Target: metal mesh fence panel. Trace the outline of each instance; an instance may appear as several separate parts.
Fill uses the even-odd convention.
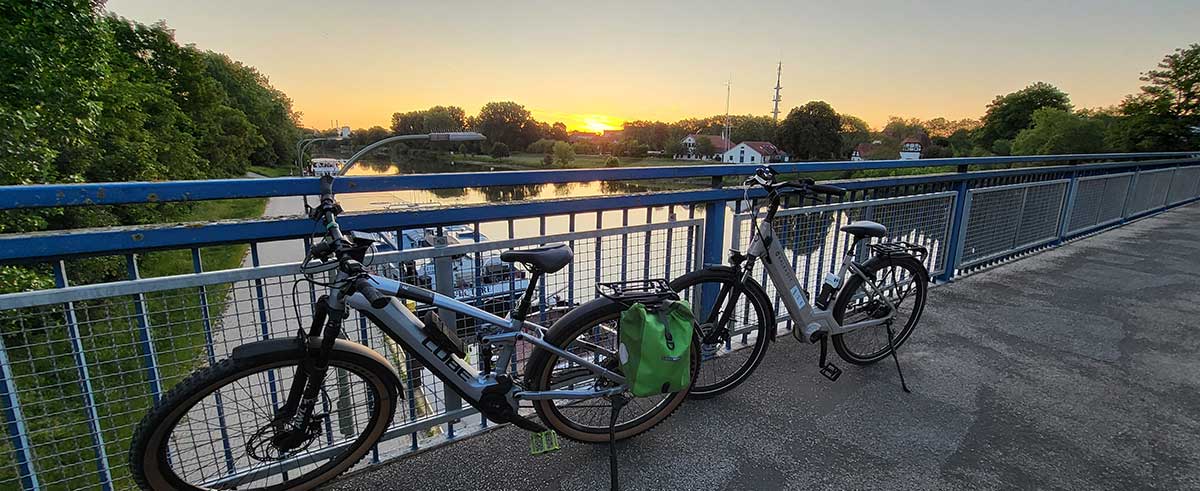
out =
[[[1104,197],[1099,212],[1096,225],[1104,225],[1116,222],[1121,219],[1128,200],[1130,185],[1134,178],[1131,174],[1107,178],[1105,181]]]
[[[0,297],[0,331],[5,423],[22,431],[25,463],[8,438],[0,452],[0,489],[20,489],[34,478],[42,489],[134,488],[127,462],[132,434],[153,403],[190,374],[228,357],[236,347],[263,339],[292,338],[311,321],[312,304],[326,289],[301,280],[294,263],[219,272],[69,288]],[[453,294],[456,298],[504,317],[530,278],[523,269],[498,261],[500,250],[534,247],[543,241],[566,241],[576,250],[572,264],[548,277],[534,300],[535,310],[529,319],[547,326],[574,305],[593,299],[596,281],[673,277],[693,269],[701,220],[685,220],[523,239],[375,254],[367,259],[380,274]],[[312,467],[312,453],[269,466],[246,455],[247,435],[234,430],[250,421],[246,399],[268,407],[279,402],[296,367],[283,366],[263,373],[241,389],[204,399],[177,428],[171,453],[178,469],[213,482],[248,473],[268,476]],[[406,390],[387,435],[360,465],[367,465],[433,442],[480,429],[486,423],[432,374],[366,318],[355,312],[343,322],[343,338],[366,345],[384,356],[400,374]],[[349,371],[332,372],[318,410],[330,415],[321,439],[331,445],[352,437],[363,422],[353,411],[368,404],[365,387]],[[472,319],[457,319],[457,326],[467,348],[467,361],[480,366],[478,341]],[[452,267],[452,285],[437,285],[438,260]],[[512,373],[522,375],[530,347],[521,347]]]
[[[965,267],[1041,244],[1056,238],[1063,207],[1063,201],[1069,180],[1052,181],[969,190],[965,234],[962,240],[961,267]]]
[[[1067,224],[1067,234],[1074,234],[1118,221],[1125,206],[1126,198],[1132,173],[1097,176],[1080,178],[1073,198],[1074,202],[1070,205],[1071,212]]]
[[[1200,167],[1190,167],[1186,168],[1178,168],[1175,173],[1170,183],[1170,188],[1168,192],[1167,204],[1171,205],[1176,204],[1196,196],[1196,186],[1198,181],[1200,181]]]
[[[1142,171],[1137,174],[1134,186],[1134,193],[1131,199],[1130,204],[1126,212],[1126,217],[1143,213],[1154,209],[1163,206],[1166,200],[1166,195],[1174,169],[1159,169],[1150,171]]]
[[[840,232],[840,228],[856,220],[873,220],[888,228],[888,238],[864,240],[856,252],[859,261],[865,261],[869,243],[902,240],[925,246],[930,251],[925,263],[933,276],[945,270],[948,253],[947,249],[956,192],[944,192],[906,197],[862,201],[782,210],[777,214],[773,228],[776,237],[789,255],[801,284],[810,292],[817,291],[825,273],[840,268],[845,250],[849,245],[850,235]],[[751,212],[735,215],[735,235],[738,239],[737,247],[745,250],[753,236]],[[763,268],[755,272],[757,279],[765,288],[781,320],[786,317],[777,292]]]

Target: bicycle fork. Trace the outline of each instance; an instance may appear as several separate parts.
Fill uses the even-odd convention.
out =
[[[328,295],[322,295],[315,304],[313,321],[306,336],[302,330],[298,334],[302,342],[309,338],[319,336],[322,342],[316,353],[309,353],[305,342],[307,356],[297,369],[288,392],[286,402],[276,413],[276,423],[286,423],[291,427],[274,437],[274,443],[281,449],[290,450],[302,444],[308,437],[313,422],[315,407],[327,374],[329,356],[335,341],[340,334],[341,324],[346,315],[344,302],[341,311],[329,306]]]

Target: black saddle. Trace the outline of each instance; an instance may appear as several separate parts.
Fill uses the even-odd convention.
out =
[[[519,262],[530,266],[544,273],[552,273],[561,269],[573,260],[573,251],[565,244],[555,244],[534,249],[518,250],[513,250],[502,252],[499,258],[505,262]]]
[[[864,220],[859,220],[842,227],[841,230],[858,238],[865,237],[886,237],[888,233],[885,226],[876,222]]]

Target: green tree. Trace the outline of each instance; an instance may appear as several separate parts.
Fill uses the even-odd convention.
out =
[[[1101,122],[1059,109],[1049,108],[1040,108],[1033,113],[1033,126],[1020,132],[1012,144],[1011,150],[1014,155],[1041,155],[1091,153],[1098,153],[1106,150],[1104,140],[1104,127]]]
[[[565,168],[571,164],[576,159],[576,155],[574,149],[568,142],[558,141],[553,144],[553,151],[554,157],[558,164]]]
[[[536,153],[547,154],[552,152],[556,142],[555,140],[543,138],[531,143],[526,149],[527,152],[532,153]]]
[[[592,155],[598,153],[597,145],[591,142],[585,141],[573,142],[573,146],[577,154],[588,155]]]
[[[465,112],[460,107],[452,106],[435,106],[424,112],[423,117],[423,132],[453,132],[462,131],[465,127]]]
[[[707,159],[714,155],[717,151],[710,138],[704,135],[696,135],[695,151],[697,156]]]
[[[538,131],[536,121],[532,121],[529,111],[519,104],[509,101],[504,102],[490,102],[484,105],[475,121],[475,130],[483,134],[491,141],[504,144],[509,147],[524,148],[537,139],[529,136],[536,136]]]
[[[298,118],[292,107],[292,101],[282,92],[272,87],[268,79],[254,68],[233,60],[222,54],[208,52],[203,55],[207,64],[207,74],[220,83],[226,94],[223,103],[243,113],[262,139],[261,144],[254,149],[250,157],[250,164],[267,166],[290,165],[295,161],[295,142],[301,137],[297,123]]]
[[[54,164],[63,149],[86,144],[97,125],[102,106],[100,95],[109,71],[108,55],[111,50],[111,36],[102,23],[99,1],[60,0],[39,2],[0,1],[0,185],[27,184],[82,180],[81,176],[61,176]],[[0,212],[0,233],[43,229],[48,226],[47,219],[60,214],[58,210]]]
[[[1048,107],[1068,111],[1072,109],[1069,98],[1066,93],[1054,86],[1044,82],[1037,82],[1010,94],[998,96],[989,104],[975,137],[976,145],[986,148],[993,148],[996,140],[1013,140],[1020,131],[1029,127],[1032,123],[1033,112],[1040,108]]]
[[[1142,86],[1139,94],[1127,97],[1120,106],[1120,113],[1125,116],[1118,119],[1109,129],[1107,139],[1110,145],[1121,151],[1163,151],[1195,149],[1200,143],[1200,136],[1196,133],[1200,125],[1200,44],[1192,44],[1165,56],[1156,69],[1144,73],[1140,79],[1147,84]]]
[[[614,156],[609,156],[605,161],[605,167],[613,168],[620,166],[620,160]]]
[[[686,150],[684,146],[680,140],[676,139],[670,139],[666,144],[664,148],[664,153],[671,156],[680,155],[684,154]]]
[[[497,143],[493,144],[490,151],[490,155],[495,158],[504,158],[510,156],[509,148],[506,144],[502,142]]]
[[[861,144],[871,142],[873,138],[871,130],[868,124],[860,118],[850,115],[842,114],[839,135],[841,142],[839,157],[843,157],[848,158],[856,147]]]
[[[839,154],[841,147],[840,131],[842,126],[841,117],[830,105],[822,101],[813,101],[802,106],[793,108],[778,129],[777,144],[794,159],[805,160],[818,160],[834,158]]]
[[[743,141],[770,141],[773,139],[776,129],[775,121],[771,118],[766,116],[746,116],[739,119],[736,125],[731,128],[730,136],[733,143],[739,143]]]

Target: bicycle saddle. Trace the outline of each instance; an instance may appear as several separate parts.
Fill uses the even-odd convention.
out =
[[[876,222],[864,220],[859,220],[842,227],[841,230],[857,237],[887,237],[887,230],[885,226]]]
[[[501,261],[512,263],[519,262],[531,266],[544,273],[552,273],[558,271],[571,262],[574,252],[565,244],[554,244],[533,249],[504,251],[500,256]]]

